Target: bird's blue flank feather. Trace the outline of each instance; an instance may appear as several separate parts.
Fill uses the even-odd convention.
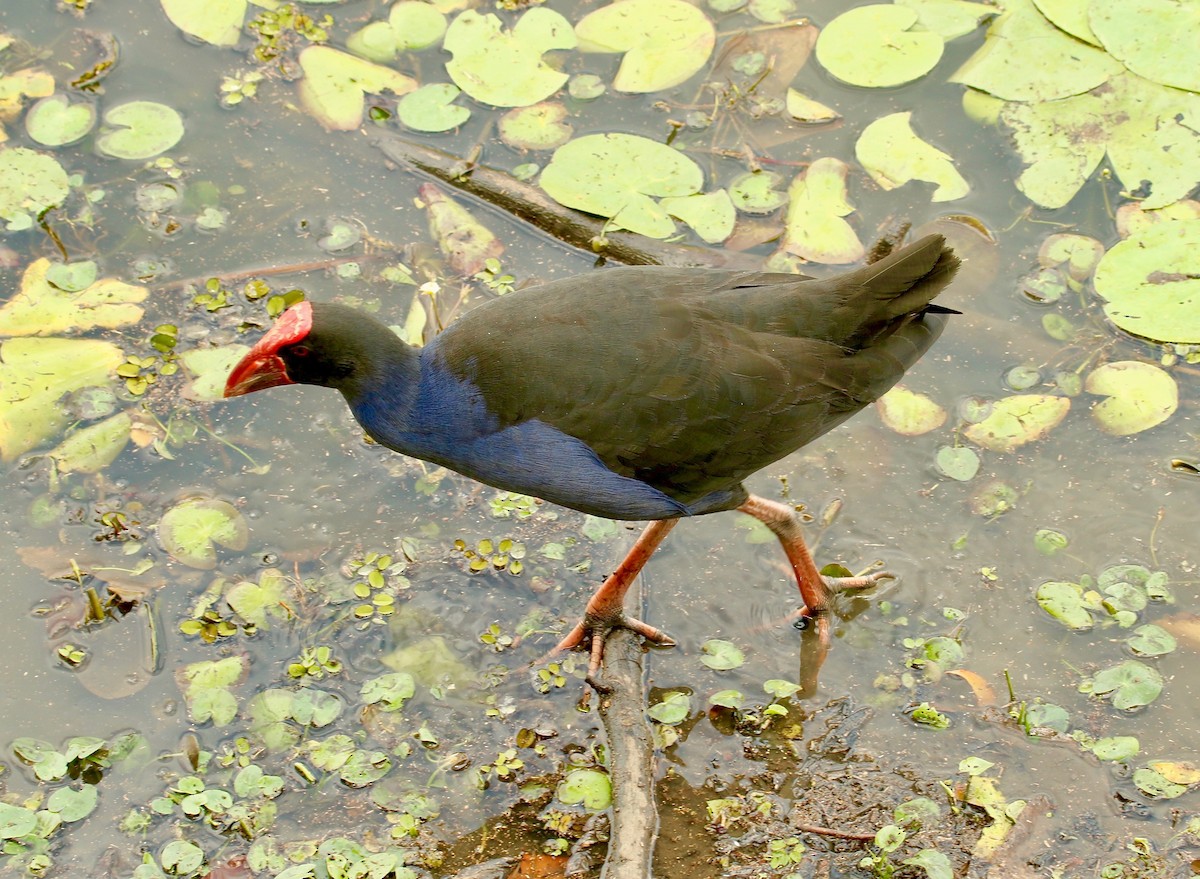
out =
[[[432,346],[422,351],[420,377],[414,394],[411,384],[382,374],[378,384],[349,402],[357,420],[377,442],[402,453],[437,463],[495,487],[530,495],[606,518],[637,520],[671,518],[705,511],[687,507],[648,484],[610,471],[586,443],[534,418],[502,429],[477,388],[449,373]],[[398,391],[409,384],[409,392]]]

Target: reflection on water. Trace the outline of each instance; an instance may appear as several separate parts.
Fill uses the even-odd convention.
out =
[[[552,771],[565,751],[592,749],[600,721],[574,711],[577,681],[538,694],[526,669],[555,639],[539,632],[546,620],[570,620],[637,534],[632,525],[600,543],[583,536],[583,516],[543,505],[529,520],[492,518],[489,490],[366,445],[337,394],[310,387],[230,405],[186,402],[175,385],[150,401],[157,416],[201,423],[271,468],[256,474],[236,452],[201,433],[165,458],[152,447],[132,449],[98,477],[68,477],[55,494],[42,467],[9,469],[5,478],[4,540],[9,610],[0,624],[0,742],[12,772],[0,777],[10,794],[24,796],[34,783],[6,749],[21,735],[46,740],[138,730],[160,760],[105,781],[100,813],[72,828],[59,864],[90,863],[115,841],[113,828],[126,809],[163,793],[156,769],[186,772],[179,742],[193,728],[207,751],[228,747],[228,732],[190,723],[174,673],[186,664],[245,652],[251,677],[237,693],[288,685],[286,669],[306,645],[330,643],[349,671],[320,683],[357,711],[360,681],[388,669],[398,647],[446,655],[436,696],[424,688],[373,744],[394,754],[397,779],[417,790],[436,773],[441,814],[430,826],[444,840],[471,831],[510,806],[516,795],[495,776],[484,792],[473,781],[522,728],[554,731],[542,756],[523,749],[529,773]],[[1183,407],[1167,425],[1129,439],[1100,435],[1087,416],[1088,397],[1075,398],[1070,419],[1046,439],[1008,455],[985,453],[982,472],[966,485],[939,477],[931,464],[937,447],[955,442],[950,427],[914,439],[897,436],[871,410],[749,481],[750,490],[777,498],[785,478],[793,500],[817,511],[839,497],[845,506],[814,548],[819,564],[837,561],[857,570],[881,559],[900,578],[875,595],[852,601],[808,712],[839,696],[872,709],[856,747],[919,765],[926,778],[956,778],[960,759],[979,754],[1003,767],[1003,790],[1010,799],[1049,795],[1057,816],[1036,831],[1046,839],[1086,818],[1095,822],[1093,839],[1169,838],[1169,805],[1147,804],[1153,821],[1133,823],[1127,799],[1144,803],[1121,769],[1092,760],[1076,747],[1029,738],[980,708],[964,679],[913,668],[919,640],[946,634],[962,640],[964,668],[988,681],[999,698],[1058,703],[1088,736],[1137,735],[1145,760],[1191,759],[1200,746],[1200,693],[1189,669],[1196,643],[1153,661],[1167,682],[1162,698],[1128,716],[1078,692],[1081,679],[1128,656],[1122,628],[1071,633],[1037,607],[1033,590],[1045,580],[1077,581],[1122,561],[1169,573],[1175,604],[1146,610],[1150,622],[1196,609],[1197,481],[1168,471],[1171,457],[1196,457],[1195,374],[1181,371]],[[278,82],[233,114],[216,109],[215,86],[235,61],[231,54],[182,43],[156,12],[98,3],[85,26],[117,32],[123,48],[120,71],[106,82],[105,102],[150,96],[182,109],[190,132],[176,155],[189,183],[212,192],[231,218],[217,233],[145,231],[131,207],[133,168],[71,148],[57,154],[67,167],[115,194],[101,205],[94,254],[87,229],[67,245],[120,278],[142,257],[171,262],[179,279],[321,260],[312,231],[330,214],[351,215],[376,239],[429,250],[424,216],[412,205],[418,179],[386,169],[380,155],[356,135],[331,136],[285,106],[291,87]],[[651,686],[690,690],[695,713],[716,690],[735,689],[760,702],[763,680],[800,680],[800,633],[781,623],[798,600],[776,543],[757,544],[737,513],[684,522],[647,567],[645,619],[668,630],[681,645],[648,658]],[[993,136],[962,121],[955,88],[930,86],[884,96],[840,90],[846,102],[881,108],[920,103],[941,120],[976,193],[960,209],[1004,230],[996,249],[981,248],[946,300],[964,313],[905,381],[950,409],[967,396],[1002,397],[1004,373],[1022,363],[1076,369],[1087,355],[1059,364],[1060,346],[1041,331],[1042,311],[1015,292],[1045,229],[1024,222]],[[395,622],[305,629],[321,597],[308,592],[295,624],[209,646],[178,631],[215,575],[168,564],[155,543],[153,524],[168,502],[198,489],[231,499],[251,521],[249,552],[221,555],[220,576],[255,580],[268,565],[308,580],[330,577],[363,553],[393,551],[401,535],[418,541]],[[161,582],[145,607],[89,632],[61,625],[84,612],[81,585],[62,578],[74,558],[93,568],[131,568],[142,558],[155,559]],[[760,765],[727,734],[700,716],[664,760],[687,785],[720,787]],[[485,209],[478,212],[508,246],[503,268],[522,281],[588,272],[591,259],[561,250]],[[271,281],[303,288],[311,298],[365,302],[399,324],[407,313],[412,289],[311,272]],[[178,321],[183,342],[235,341],[232,330],[191,305],[191,294],[169,285],[156,288],[144,326]],[[525,574],[470,574],[454,542],[518,540],[528,548]],[[62,39],[77,22],[31,3],[0,12],[0,26],[43,46]],[[910,187],[890,193],[856,192],[861,216],[934,219],[924,188]],[[340,814],[313,819],[324,795],[296,783],[280,808],[294,834],[346,832]],[[995,478],[1018,493],[1013,509],[990,521],[969,512],[970,495]],[[699,664],[699,647],[711,637],[741,645],[746,664],[716,673]],[[1052,220],[1107,236],[1098,200],[1086,194]],[[98,510],[125,509],[135,521],[133,537],[99,542]],[[534,632],[499,654],[477,640],[492,622],[511,635],[526,620]],[[847,125],[811,147],[795,144],[799,159],[847,150],[854,132]],[[952,720],[945,732],[917,726],[904,708],[931,701]],[[6,239],[22,262],[54,250],[41,235],[22,232]],[[69,673],[55,653],[67,641],[90,651],[89,670]],[[1068,535],[1069,549],[1048,557],[1033,542],[1042,527]],[[1111,357],[1153,357],[1151,348],[1110,334]],[[484,111],[456,139],[438,145],[462,153],[481,134]],[[484,160],[510,166],[523,159],[489,143]],[[29,512],[49,490],[55,506],[48,525]],[[448,770],[438,761],[459,751],[468,755],[471,771]],[[371,3],[337,7],[336,16],[370,15]],[[489,689],[476,684],[490,670],[499,683]]]

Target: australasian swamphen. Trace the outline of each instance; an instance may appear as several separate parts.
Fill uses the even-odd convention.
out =
[[[594,683],[606,638],[615,627],[625,626],[662,645],[674,644],[666,634],[624,614],[624,594],[649,557],[681,517],[738,509],[761,520],[777,535],[791,563],[808,617],[815,618],[823,646],[829,644],[828,599],[837,590],[870,585],[888,574],[836,579],[822,577],[803,539],[800,520],[792,507],[747,493],[742,480],[827,432],[889,390],[938,338],[950,310],[931,304],[960,266],[942,237],[934,234],[863,268],[823,280],[789,274],[649,266],[605,269],[504,295],[467,312],[422,349],[410,347],[377,319],[342,305],[303,302],[289,308],[234,368],[225,387],[226,398],[293,382],[339,389],[364,431],[385,447],[447,467],[495,487],[534,496],[593,515],[622,520],[652,520],[627,556],[591,597],[582,620],[558,645],[558,650],[591,645],[588,679]]]

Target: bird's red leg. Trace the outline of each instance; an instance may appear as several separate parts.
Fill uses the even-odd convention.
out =
[[[605,640],[614,629],[624,627],[636,632],[648,640],[663,646],[675,646],[675,641],[663,632],[639,620],[625,615],[624,600],[628,589],[651,556],[678,521],[675,517],[651,522],[617,568],[594,593],[586,606],[583,618],[556,646],[545,658],[565,650],[591,646],[587,681],[600,690],[596,677],[602,660]]]
[[[831,595],[838,591],[870,587],[885,579],[890,579],[894,576],[886,572],[878,572],[859,577],[832,578],[821,575],[804,540],[800,521],[794,509],[784,504],[753,495],[737,509],[762,521],[779,539],[792,566],[804,605],[800,612],[801,616],[814,620],[822,644],[827,648],[831,637],[827,612]]]

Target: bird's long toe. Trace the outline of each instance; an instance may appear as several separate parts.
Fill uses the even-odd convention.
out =
[[[589,654],[589,662],[585,681],[599,692],[606,693],[611,690],[599,680],[599,672],[603,662],[605,646],[609,637],[618,629],[625,628],[641,636],[649,642],[663,648],[676,646],[676,641],[666,633],[638,619],[628,616],[622,612],[601,614],[587,613],[583,618],[547,655],[545,659],[567,650],[586,650]]]

